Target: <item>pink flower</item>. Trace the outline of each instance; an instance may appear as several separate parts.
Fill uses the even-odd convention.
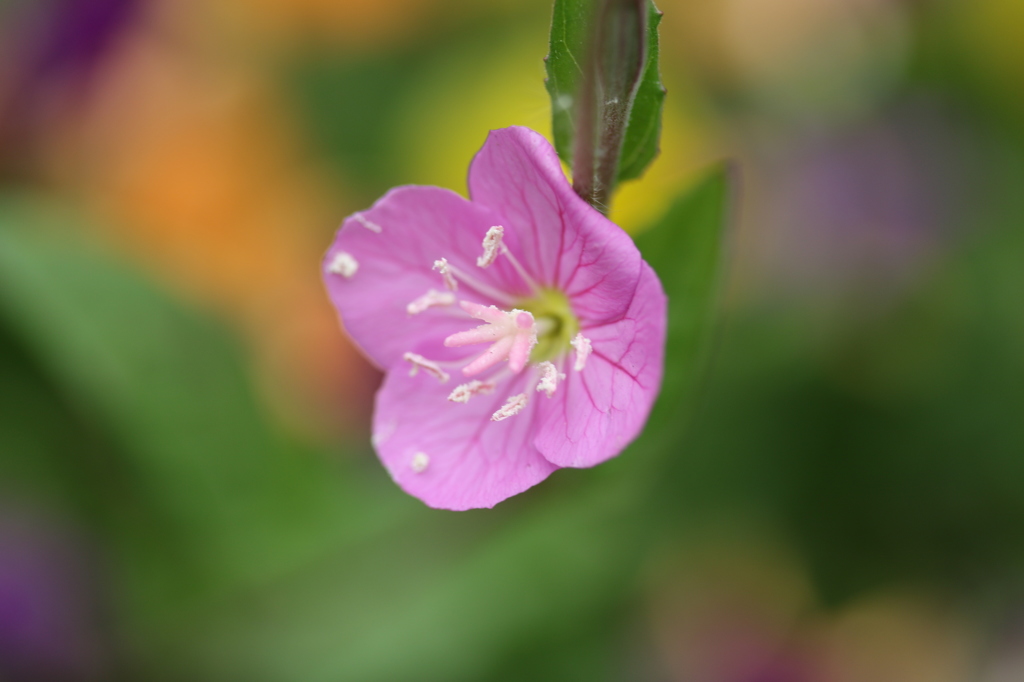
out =
[[[660,387],[666,324],[666,299],[657,276],[643,260],[629,236],[578,197],[565,178],[554,150],[542,136],[523,127],[493,131],[469,168],[470,201],[437,187],[408,186],[392,189],[369,210],[347,217],[324,261],[325,283],[351,337],[387,375],[376,397],[372,439],[376,451],[397,484],[432,507],[460,510],[491,506],[538,483],[560,467],[591,467],[616,455],[640,433]]]

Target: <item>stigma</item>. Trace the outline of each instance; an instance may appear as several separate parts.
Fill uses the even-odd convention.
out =
[[[464,375],[473,376],[507,359],[510,370],[514,373],[522,372],[529,360],[530,353],[537,342],[537,332],[535,319],[531,313],[517,309],[507,312],[492,305],[487,306],[462,300],[460,307],[474,318],[486,323],[474,329],[453,334],[445,338],[444,345],[448,347],[456,347],[475,344],[491,343],[491,347],[462,369]]]

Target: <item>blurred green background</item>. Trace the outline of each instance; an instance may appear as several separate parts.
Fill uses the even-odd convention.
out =
[[[661,238],[707,218],[722,190],[704,172],[725,157],[740,168],[717,326],[703,371],[671,362],[665,392],[645,435],[621,457],[592,471],[565,471],[491,511],[431,511],[393,486],[367,444],[372,395],[379,378],[346,341],[319,283],[319,259],[341,218],[398,184],[427,182],[465,191],[465,168],[489,129],[518,123],[551,133],[542,69],[551,6],[542,0],[0,0],[0,679],[18,681],[628,680],[642,682],[1009,682],[1024,679],[1024,4],[1015,0],[662,0],[662,71],[668,90],[661,158],[616,198],[611,217],[632,233],[678,291],[686,291],[688,255],[714,246]],[[669,353],[691,352],[684,332]]]

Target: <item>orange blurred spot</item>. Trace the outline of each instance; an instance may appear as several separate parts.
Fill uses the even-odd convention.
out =
[[[106,75],[89,112],[55,138],[47,156],[54,175],[94,207],[108,228],[106,234],[194,300],[207,304],[239,326],[252,341],[266,394],[280,410],[307,429],[348,427],[366,422],[374,376],[344,337],[320,282],[319,261],[336,224],[341,221],[343,199],[329,191],[325,177],[299,155],[297,138],[271,95],[249,73],[193,59],[189,52],[153,33],[140,33],[127,46]]]

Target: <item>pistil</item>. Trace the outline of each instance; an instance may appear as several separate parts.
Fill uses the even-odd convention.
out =
[[[473,317],[487,323],[470,330],[453,334],[445,339],[444,346],[453,347],[483,343],[492,343],[490,347],[462,370],[464,375],[469,376],[479,373],[508,358],[510,370],[515,373],[521,372],[528,362],[531,350],[537,342],[537,335],[533,315],[528,312],[516,309],[506,312],[494,306],[485,306],[467,301],[461,301],[460,306]]]

